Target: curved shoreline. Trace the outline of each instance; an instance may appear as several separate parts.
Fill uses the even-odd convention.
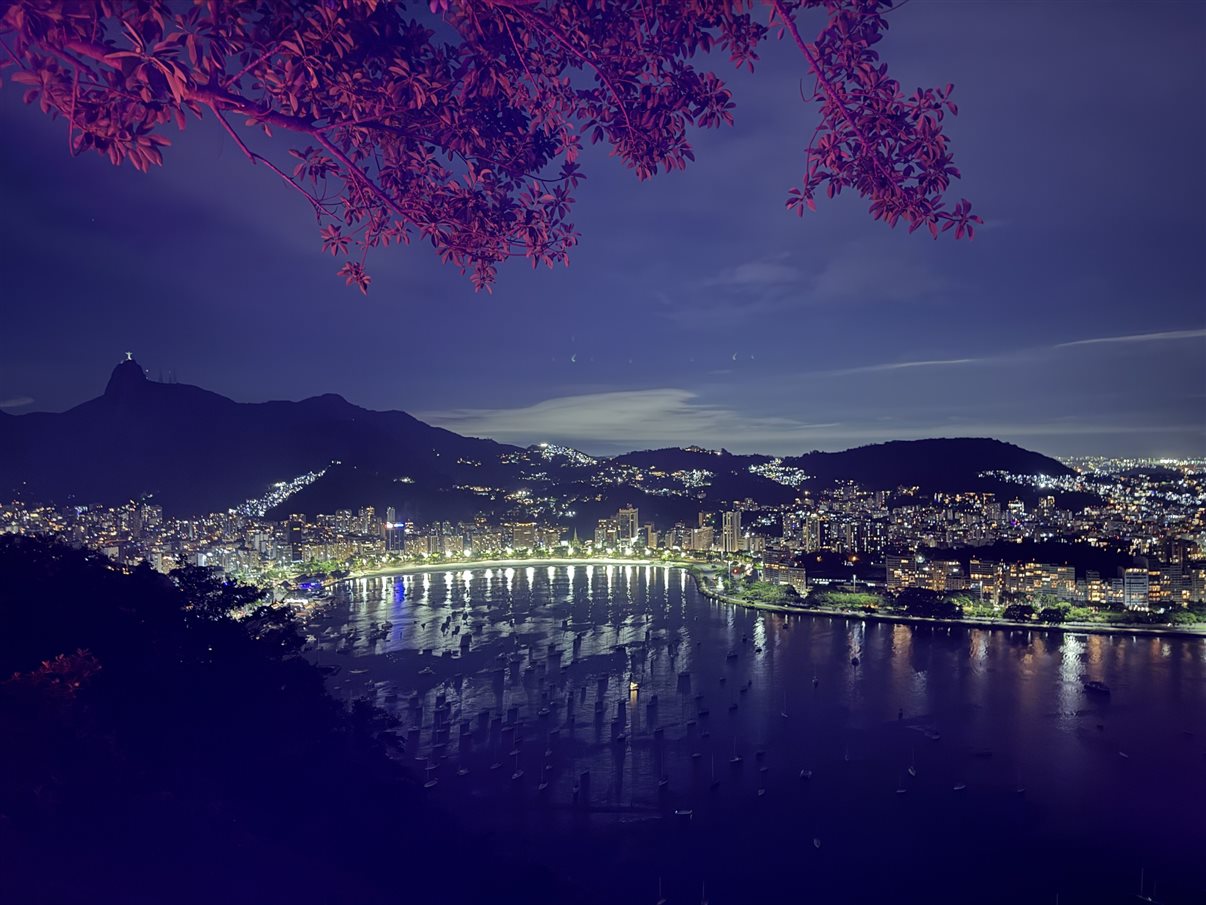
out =
[[[658,566],[681,569],[689,574],[702,596],[724,604],[800,616],[848,619],[914,625],[943,625],[998,630],[1016,630],[1086,634],[1154,636],[1206,639],[1206,627],[1142,626],[1103,625],[1092,623],[1031,623],[973,617],[951,618],[931,618],[888,613],[868,613],[864,611],[797,607],[748,601],[722,594],[707,587],[700,572],[709,567],[702,563],[677,560],[611,559],[602,558],[549,558],[545,559],[506,559],[436,564],[419,564],[381,568],[358,573],[336,580],[333,584],[373,577],[386,577],[391,575],[465,571],[484,569],[579,565],[584,566]]]
[[[676,560],[670,561],[634,559],[582,558],[558,558],[484,560],[435,564],[420,564],[384,567],[351,574],[338,581],[347,581],[371,577],[379,577],[397,574],[410,574],[430,572],[450,572],[511,567],[585,565],[663,566],[675,568],[686,568],[694,564]]]
[[[880,622],[915,625],[940,625],[997,630],[1015,630],[1108,635],[1119,634],[1206,639],[1206,629],[1168,626],[1108,626],[1091,623],[1030,623],[973,617],[951,618],[938,618],[911,616],[906,614],[870,613],[854,610],[794,607],[746,601],[724,595],[707,588],[696,577],[696,586],[702,595],[712,600],[726,604],[795,615],[864,620],[870,622]]]

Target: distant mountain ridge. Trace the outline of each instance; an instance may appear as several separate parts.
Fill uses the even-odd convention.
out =
[[[581,499],[580,518],[587,519],[630,500],[652,519],[690,518],[693,511],[748,498],[770,505],[790,503],[801,491],[750,470],[775,461],[810,475],[808,486],[819,488],[846,479],[876,490],[915,485],[927,490],[969,490],[997,485],[978,476],[987,470],[1058,476],[1074,473],[1054,459],[997,440],[973,438],[897,441],[832,453],[816,452],[780,459],[690,447],[638,451],[593,461],[543,455],[539,447],[524,448],[464,436],[425,423],[402,411],[369,411],[331,393],[298,401],[240,403],[194,385],[152,382],[133,358],[115,366],[102,395],[62,413],[3,414],[0,447],[0,496],[60,504],[117,504],[147,495],[174,516],[220,511],[264,494],[272,484],[326,468],[326,474],[285,503],[284,510],[311,513],[366,505],[391,506],[412,519],[465,518],[482,508],[503,506],[507,492],[521,488],[548,496]],[[663,476],[611,487],[599,475],[629,468]],[[691,493],[666,493],[664,488],[683,489],[676,472],[707,472],[709,476]]]
[[[467,462],[497,461],[502,453],[517,448],[466,437],[426,424],[403,412],[372,412],[331,394],[290,402],[239,403],[193,385],[150,382],[136,361],[128,360],[115,367],[103,395],[60,414],[30,413],[6,421],[6,440],[0,452],[0,490],[19,491],[23,497],[60,503],[118,503],[148,494],[171,511],[189,513],[216,512],[265,493],[270,484],[329,467],[333,461],[440,486],[453,484],[474,470]]]

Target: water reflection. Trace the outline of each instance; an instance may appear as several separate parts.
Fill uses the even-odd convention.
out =
[[[715,901],[779,901],[797,890],[785,872],[745,870],[773,844],[806,859],[810,881],[850,902],[891,895],[893,876],[914,876],[918,863],[957,859],[927,893],[930,902],[999,901],[1050,900],[1062,887],[1065,901],[1106,901],[1115,887],[1132,892],[1139,866],[1165,877],[1164,899],[1205,880],[1197,863],[1174,856],[1206,841],[1198,810],[1183,803],[1206,801],[1206,643],[1195,640],[984,630],[778,615],[720,605],[699,595],[686,574],[672,568],[585,566],[450,571],[345,582],[331,605],[314,618],[315,660],[340,667],[331,686],[344,699],[367,697],[397,715],[409,758],[434,797],[475,826],[495,828],[550,854],[589,831],[598,845],[625,843],[625,876],[590,879],[611,901],[629,901],[626,885],[663,876],[682,902],[704,877]],[[975,872],[988,854],[1004,863],[1044,863],[1074,840],[1094,840],[1066,865],[1012,873],[985,888]],[[1092,700],[1080,684],[1083,675],[1107,681],[1114,694]],[[866,871],[867,852],[874,852],[879,870]]]

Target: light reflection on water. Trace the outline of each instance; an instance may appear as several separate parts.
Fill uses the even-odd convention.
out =
[[[1163,901],[1206,901],[1201,861],[1184,857],[1206,843],[1206,643],[1200,640],[911,626],[780,614],[735,608],[703,598],[680,569],[586,565],[450,571],[364,579],[346,583],[310,629],[320,638],[313,658],[343,668],[330,682],[339,697],[368,697],[398,716],[416,776],[436,781],[429,794],[477,827],[498,827],[548,853],[588,832],[602,852],[619,845],[629,869],[623,878],[590,876],[586,882],[620,902],[623,890],[662,875],[681,901],[694,901],[705,878],[713,901],[773,901],[794,887],[779,870],[747,870],[740,859],[764,857],[768,841],[805,863],[811,882],[851,902],[899,891],[900,876],[915,878],[918,863],[944,862],[942,870],[926,874],[926,902],[1049,900],[1107,902],[1116,890],[1134,894],[1139,868],[1160,877]],[[984,864],[1032,864],[982,885]],[[1114,691],[1108,700],[1087,696],[1083,676],[1104,680]],[[871,851],[881,869],[865,869]],[[587,869],[558,861],[559,871]]]

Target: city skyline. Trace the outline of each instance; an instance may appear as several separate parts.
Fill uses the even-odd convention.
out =
[[[844,0],[16,0],[0,5],[0,273],[0,833],[5,901],[392,905],[397,901],[545,905],[856,903],[1206,903],[1206,668],[1206,1]]]
[[[1084,21],[1074,8],[909,3],[884,42],[905,86],[953,80],[962,115],[950,125],[964,179],[956,189],[974,200],[987,221],[973,243],[934,242],[868,221],[863,201],[841,198],[799,220],[781,210],[816,115],[799,101],[799,57],[773,41],[752,80],[716,63],[732,84],[738,106],[736,127],[691,135],[699,160],[685,171],[642,183],[593,151],[574,220],[584,236],[569,268],[533,272],[520,262],[502,268],[494,296],[475,296],[467,281],[419,248],[379,250],[370,258],[376,281],[367,299],[345,289],[319,248],[305,204],[246,162],[212,122],[192,123],[167,152],[167,165],[146,175],[113,167],[95,154],[69,160],[60,124],[21,104],[19,91],[0,94],[0,123],[23,138],[1,150],[9,209],[2,252],[11,287],[0,373],[0,405],[8,413],[64,409],[91,395],[94,378],[132,347],[151,368],[247,402],[337,392],[368,409],[399,409],[453,430],[515,443],[558,441],[595,453],[687,443],[781,454],[924,436],[992,436],[1056,455],[1205,455],[1206,347],[1203,196],[1206,147],[1200,5],[1107,6],[1093,16],[1094,41],[1076,43]],[[1118,111],[1141,107],[1151,121],[1176,121],[1178,141],[1147,144],[1134,175],[1096,148],[1127,147],[1135,125]],[[1142,62],[1133,73],[1114,64],[1121,57]]]

